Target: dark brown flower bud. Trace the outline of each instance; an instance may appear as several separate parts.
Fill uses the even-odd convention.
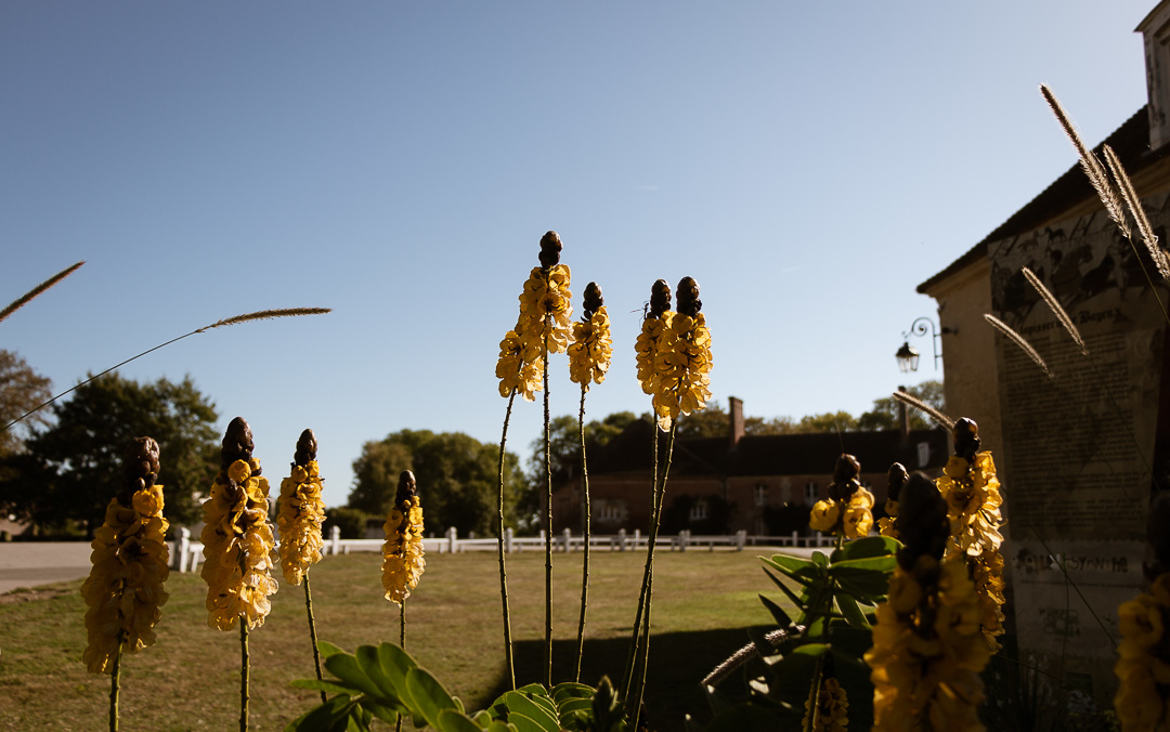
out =
[[[395,499],[396,505],[400,505],[411,500],[417,493],[417,488],[414,475],[410,470],[405,470],[401,472],[398,485]]]
[[[909,477],[908,471],[901,463],[895,462],[890,466],[887,477],[888,479],[888,485],[887,496],[889,500],[898,501],[900,492]]]
[[[582,318],[583,322],[588,322],[591,318],[604,303],[600,287],[594,282],[590,282],[586,287],[583,299],[583,313]]]
[[[847,501],[861,485],[858,479],[860,472],[860,462],[852,455],[843,453],[837,458],[833,475],[833,481],[830,485],[828,491],[830,497],[839,501]]]
[[[965,417],[956,421],[953,430],[953,434],[955,445],[955,454],[965,459],[969,462],[973,462],[975,455],[980,449],[981,442],[978,432],[978,425],[974,420]]]
[[[294,457],[294,465],[305,466],[311,461],[316,459],[318,444],[312,429],[305,429],[301,434],[298,440]]]
[[[904,546],[898,553],[898,563],[904,570],[911,571],[918,557],[927,554],[938,560],[942,557],[949,535],[949,522],[947,516],[947,505],[934,483],[922,472],[916,471],[910,476],[902,490],[898,516],[893,524]]]
[[[229,424],[221,444],[221,471],[225,471],[230,464],[236,460],[243,460],[247,461],[251,459],[254,446],[253,436],[249,424],[241,417],[236,417]]]
[[[543,269],[547,270],[559,263],[562,244],[559,234],[555,231],[549,230],[542,238],[540,242],[540,248],[539,260]]]
[[[652,286],[650,302],[649,317],[657,318],[670,309],[671,305],[671,291],[668,282],[663,279],[658,279]]]
[[[134,492],[155,485],[160,469],[159,457],[160,451],[158,443],[152,437],[133,437],[125,450],[123,468],[124,480],[123,489],[116,498],[124,506],[130,506]]]
[[[692,278],[688,276],[683,278],[678,284],[676,291],[677,308],[679,313],[694,317],[700,312],[702,304],[699,298],[699,287],[697,282]]]

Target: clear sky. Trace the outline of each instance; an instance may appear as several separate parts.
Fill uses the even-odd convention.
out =
[[[936,310],[914,287],[967,250],[1076,161],[1036,88],[1044,81],[1060,96],[1087,140],[1095,144],[1146,103],[1141,38],[1132,32],[1154,0],[828,3],[764,2],[599,2],[105,3],[14,0],[0,4],[0,300],[7,302],[79,258],[88,265],[0,325],[0,346],[19,352],[59,390],[142,349],[224,317],[269,307],[328,306],[330,315],[241,325],[195,336],[121,370],[141,381],[189,374],[218,407],[221,431],[236,414],[253,424],[259,457],[273,478],[285,472],[303,427],[317,431],[328,504],[344,503],[361,444],[405,427],[462,432],[496,443],[505,407],[493,373],[500,339],[516,320],[517,296],[546,229],[561,232],[577,310],[587,281],[601,284],[614,325],[615,357],[609,380],[589,392],[590,415],[649,408],[634,376],[633,343],[652,281],[696,277],[714,341],[713,398],[742,397],[747,414],[768,417],[845,409],[857,413],[904,382],[892,357],[912,319]],[[508,445],[524,453],[540,431],[540,404],[518,403]],[[576,413],[578,393],[557,356],[551,393],[553,414]],[[924,362],[913,381],[933,377],[928,340],[919,339]]]

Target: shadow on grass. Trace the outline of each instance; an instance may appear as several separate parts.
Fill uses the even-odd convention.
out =
[[[644,699],[651,730],[682,730],[687,713],[701,722],[710,719],[709,710],[699,683],[716,666],[750,640],[745,629],[720,629],[716,630],[655,634],[651,637],[649,670]],[[631,638],[605,639],[586,639],[581,674],[581,682],[595,686],[602,676],[608,675],[615,686],[620,685]],[[514,647],[518,685],[544,680],[544,641],[519,641]],[[553,683],[573,679],[575,670],[576,640],[553,640]],[[502,675],[485,705],[509,688]]]

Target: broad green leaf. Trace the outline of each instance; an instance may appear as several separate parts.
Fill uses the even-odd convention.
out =
[[[546,728],[542,726],[532,719],[520,713],[511,713],[508,720],[509,726],[514,726],[517,732],[546,732]]]
[[[383,668],[379,659],[377,647],[370,645],[362,645],[357,648],[355,656],[362,670],[380,692],[379,696],[392,700],[397,700],[398,696],[392,680]]]
[[[352,708],[346,719],[345,732],[368,732],[369,729],[368,724],[364,719],[360,708]]]
[[[362,691],[360,688],[340,682],[325,680],[320,681],[316,679],[300,679],[290,682],[292,687],[297,688],[324,691],[328,693],[351,695]]]
[[[542,683],[533,682],[520,687],[514,690],[526,694],[532,694],[540,696],[548,696],[548,692]]]
[[[348,696],[337,696],[310,710],[305,714],[289,723],[285,728],[285,732],[317,732],[321,730],[333,730],[337,724],[341,723],[340,729],[344,729],[345,721],[349,715],[353,700]]]
[[[562,703],[558,710],[559,715],[563,717],[565,715],[572,712],[582,710],[591,711],[592,705],[591,699],[578,698],[569,699]]]
[[[562,682],[553,688],[552,698],[558,703],[567,698],[587,698],[591,699],[595,692],[593,688],[585,684],[574,682]]]
[[[829,563],[828,558],[822,551],[814,551],[811,556],[812,563],[818,567],[827,567]]]
[[[835,598],[838,607],[845,618],[850,624],[859,627],[869,627],[869,623],[856,601],[852,596],[846,593],[838,593]]]
[[[855,570],[851,568],[834,569],[834,579],[841,588],[858,599],[871,603],[886,595],[888,591],[889,575],[869,570]]]
[[[795,573],[802,569],[812,566],[812,562],[799,557],[785,554],[776,554],[769,558],[760,557],[762,560],[780,569]]]
[[[382,720],[392,724],[396,723],[398,716],[398,712],[391,707],[376,702],[367,697],[361,700],[361,706],[374,716]]]
[[[771,572],[766,568],[763,569],[768,576],[789,598],[799,608],[805,608],[805,600],[788,587],[782,580]]]
[[[867,570],[887,574],[892,572],[898,564],[895,556],[891,555],[877,556],[846,560],[839,562],[830,568],[830,575],[836,575],[843,570],[854,571]]]
[[[482,732],[481,727],[474,721],[464,713],[451,709],[446,709],[439,712],[437,729],[441,732]]]
[[[518,732],[518,728],[514,725],[500,720],[493,720],[486,728],[487,732]]]
[[[508,721],[514,721],[514,715],[518,713],[538,724],[546,732],[559,732],[560,727],[555,712],[549,710],[525,694],[518,690],[505,693],[504,701],[509,710]]]
[[[380,695],[376,685],[366,675],[355,657],[345,653],[340,653],[331,656],[325,660],[325,665],[328,670],[339,679],[349,685],[355,686],[364,692],[376,696]]]
[[[406,686],[413,708],[425,719],[426,723],[438,729],[439,713],[444,710],[457,708],[454,701],[439,681],[424,669],[416,667],[409,670],[406,676]]]
[[[758,595],[761,601],[773,616],[780,627],[788,627],[793,623],[788,615],[780,606],[761,593]]]
[[[326,641],[318,641],[318,648],[322,661],[333,655],[345,652],[339,647]]]
[[[482,728],[486,728],[492,723],[492,716],[485,710],[481,710],[474,715],[473,716],[473,720]]]
[[[542,708],[547,712],[555,719],[557,715],[557,709],[555,701],[548,695],[543,686],[536,684],[526,686],[516,690],[530,700]],[[535,685],[539,690],[534,692],[528,689]]]
[[[414,660],[403,650],[398,646],[388,643],[381,643],[376,650],[380,667],[390,683],[397,697],[404,702],[409,699],[406,688],[406,674],[412,668],[416,667]]]
[[[849,560],[886,555],[894,555],[902,546],[898,540],[883,536],[871,536],[855,540],[846,544],[841,551],[842,559]]]

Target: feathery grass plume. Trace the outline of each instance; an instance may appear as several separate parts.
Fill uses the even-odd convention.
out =
[[[1039,86],[1043,97],[1050,107],[1077,152],[1081,166],[1094,189],[1097,193],[1109,217],[1119,228],[1126,237],[1130,237],[1130,229],[1124,213],[1124,209],[1118,192],[1111,183],[1099,159],[1087,148],[1061,105],[1049,88],[1043,84]]]
[[[1019,347],[1050,379],[1054,375],[1044,360],[1036,350],[1024,337],[1001,320],[986,312],[983,317],[986,321]]]
[[[161,615],[160,608],[169,598],[163,587],[169,573],[169,552],[165,537],[169,524],[163,516],[163,487],[154,482],[159,472],[159,446],[151,437],[135,437],[126,452],[123,489],[109,502],[103,524],[96,530],[91,553],[92,569],[80,592],[88,607],[85,618],[88,641],[83,657],[89,671],[97,673],[111,672],[109,728],[117,731],[119,723],[118,704],[121,657],[124,652],[133,652],[153,644],[156,638],[154,628]]]
[[[321,479],[317,459],[317,441],[311,429],[304,429],[298,440],[289,477],[282,480],[278,508],[277,522],[280,540],[280,555],[285,579],[295,585],[304,583],[306,611],[317,679],[323,680],[313,612],[309,576],[309,569],[322,558],[323,539],[321,526],[325,518]],[[322,703],[326,701],[325,691],[321,691]]]
[[[394,503],[384,524],[385,541],[383,545],[382,580],[386,600],[401,605],[416,587],[426,566],[423,547],[423,515],[414,475],[410,470],[404,470],[400,476]]]
[[[842,454],[837,458],[832,481],[828,489],[829,497],[814,504],[810,513],[809,526],[814,530],[835,535],[838,549],[846,538],[857,539],[868,535],[873,524],[872,511],[875,501],[873,494],[861,485],[859,478],[861,466],[857,458],[849,454]]]
[[[980,674],[991,654],[973,618],[978,616],[977,598],[964,561],[941,559],[948,539],[947,505],[933,483],[923,473],[915,472],[904,487],[896,525],[904,544],[889,584],[887,599],[877,607],[872,646],[864,655],[874,686],[874,730],[931,729],[981,729],[977,709],[984,696]]]
[[[1002,607],[1005,602],[1003,573],[1004,561],[1001,550],[1003,538],[999,530],[1003,523],[1001,508],[1003,501],[991,452],[979,450],[981,442],[976,421],[963,417],[955,423],[953,434],[955,454],[950,457],[936,485],[947,504],[950,535],[944,559],[959,558],[966,562],[968,574],[974,581],[980,612],[978,619],[981,631],[992,654],[999,649],[998,636],[1004,632]]]
[[[884,507],[887,516],[878,520],[879,531],[880,535],[898,539],[898,535],[895,524],[899,511],[898,499],[902,488],[908,479],[909,475],[907,469],[901,463],[895,462],[890,467],[887,474],[888,485],[887,496]]]
[[[1137,229],[1160,276],[1164,279],[1170,279],[1170,267],[1165,250],[1160,247],[1158,237],[1154,232],[1131,180],[1113,149],[1105,144],[1103,150],[1107,165],[1125,204],[1135,222]]]
[[[266,310],[234,316],[194,330],[166,341],[122,361],[96,374],[91,375],[84,380],[41,403],[4,425],[4,431],[36,412],[52,404],[62,397],[111,372],[142,357],[176,342],[214,328],[234,325],[261,319],[321,314],[331,312],[331,308],[290,308],[288,309]]]
[[[201,534],[205,560],[201,575],[208,585],[206,606],[209,612],[209,626],[228,631],[239,621],[241,650],[240,729],[246,731],[248,723],[250,661],[248,647],[248,630],[263,624],[271,608],[269,597],[277,591],[277,584],[270,574],[274,537],[268,517],[269,483],[261,474],[261,465],[252,455],[254,441],[250,427],[242,417],[236,417],[229,424],[222,442],[220,470],[212,485],[210,497],[203,504],[205,526]]]
[[[612,343],[608,317],[599,285],[591,281],[586,287],[584,294],[582,320],[573,326],[573,342],[567,347],[570,364],[570,380],[581,385],[581,393],[578,425],[582,472],[584,529],[583,534],[582,589],[577,645],[575,681],[580,681],[588,595],[591,524],[591,510],[585,436],[585,398],[591,382],[599,383],[603,382],[612,357]]]
[[[919,410],[928,416],[939,425],[949,430],[953,428],[954,420],[933,407],[929,405],[910,394],[899,390],[892,393],[893,398],[904,403],[909,406]]]
[[[1089,352],[1083,338],[1067,313],[1051,292],[1028,267],[1023,267],[1021,271],[1025,278],[1033,287],[1047,305],[1062,326],[1078,346],[1082,354],[1087,356]]]
[[[0,321],[4,320],[32,300],[54,286],[85,264],[84,259],[64,269],[38,285],[0,311]]]

